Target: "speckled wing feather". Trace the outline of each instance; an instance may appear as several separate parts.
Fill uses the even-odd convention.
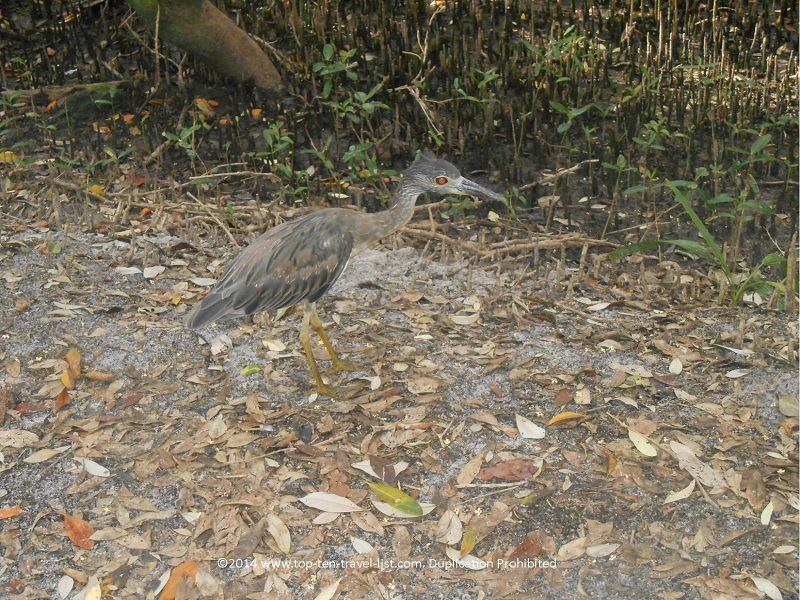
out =
[[[196,305],[186,318],[186,325],[193,328],[200,327],[222,318],[241,316],[291,306],[305,300],[314,302],[323,296],[344,270],[353,248],[353,237],[343,225],[351,212],[343,209],[326,209],[280,225],[266,232],[243,250],[233,261],[226,272],[202,301]]]

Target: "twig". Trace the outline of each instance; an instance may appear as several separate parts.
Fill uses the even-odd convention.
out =
[[[586,164],[595,163],[599,162],[599,159],[587,159],[570,167],[560,170],[553,174],[545,176],[535,181],[523,185],[518,188],[519,191],[523,191],[539,185],[547,184],[566,175],[573,173]]]
[[[187,192],[187,196],[188,196],[199,205],[203,207],[206,211],[206,215],[220,227],[224,232],[237,249],[241,248],[240,244],[239,244],[231,233],[228,227],[226,227],[212,211],[196,197],[192,193]]]

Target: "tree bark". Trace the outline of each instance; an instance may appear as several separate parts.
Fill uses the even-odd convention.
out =
[[[224,14],[207,0],[127,0],[148,28],[157,33],[160,39],[187,51],[203,60],[216,72],[240,81],[252,80],[260,88],[277,93],[282,90],[280,75],[259,45]]]

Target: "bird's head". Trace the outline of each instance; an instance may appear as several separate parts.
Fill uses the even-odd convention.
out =
[[[502,196],[462,176],[455,166],[444,160],[421,155],[418,160],[403,173],[404,181],[422,192],[430,192],[444,195],[451,194],[469,195],[499,201],[504,200]]]

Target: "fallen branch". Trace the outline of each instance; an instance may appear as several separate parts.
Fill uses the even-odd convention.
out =
[[[604,246],[619,247],[619,244],[609,241],[589,238],[576,234],[570,234],[524,241],[520,240],[514,240],[507,242],[511,244],[504,247],[483,248],[474,243],[451,237],[436,231],[406,226],[400,229],[400,232],[410,236],[430,240],[436,240],[448,243],[482,257],[498,258],[503,255],[541,249],[549,249],[569,247]]]

